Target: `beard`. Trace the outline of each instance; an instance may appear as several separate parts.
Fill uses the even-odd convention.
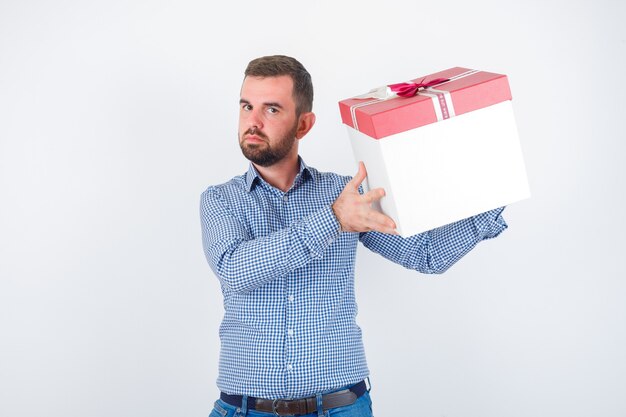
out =
[[[257,165],[264,167],[269,167],[282,160],[292,149],[296,141],[297,121],[290,131],[278,140],[274,146],[269,144],[269,139],[265,133],[257,129],[253,133],[265,141],[265,143],[253,143],[255,144],[246,143],[242,138],[253,132],[249,129],[245,132],[240,139],[239,143],[243,154],[247,159]]]

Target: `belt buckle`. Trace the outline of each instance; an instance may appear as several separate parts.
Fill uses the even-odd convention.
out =
[[[280,417],[285,416],[289,416],[293,414],[279,414],[279,412],[277,410],[277,405],[279,401],[283,401],[282,400],[277,398],[278,399],[274,399],[272,403],[272,411],[275,416]]]

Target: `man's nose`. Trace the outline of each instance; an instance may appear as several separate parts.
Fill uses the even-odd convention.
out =
[[[252,109],[248,114],[247,122],[248,128],[252,128],[254,125],[257,129],[261,129],[263,128],[263,124],[261,111],[257,109]]]

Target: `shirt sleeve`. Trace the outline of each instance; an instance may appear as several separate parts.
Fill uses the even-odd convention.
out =
[[[490,211],[419,234],[405,238],[399,236],[373,232],[362,233],[360,237],[363,244],[372,251],[380,254],[386,258],[407,268],[416,270],[423,273],[443,273],[472,249],[481,241],[486,239],[495,238],[508,227],[502,215],[503,207]]]
[[[200,210],[204,253],[209,264],[223,285],[235,292],[247,292],[253,290],[274,279],[285,275],[294,270],[322,257],[327,247],[339,236],[339,225],[329,205],[297,221],[280,230],[258,238],[252,238],[242,223],[237,219],[228,203],[213,186],[201,195]]]

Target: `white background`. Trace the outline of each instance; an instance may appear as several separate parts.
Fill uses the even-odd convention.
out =
[[[198,210],[199,196],[205,187],[246,171],[247,164],[236,145],[237,100],[246,63],[257,56],[280,53],[296,56],[314,76],[317,124],[301,145],[301,155],[316,168],[352,175],[356,170],[345,128],[340,121],[337,101],[387,83],[398,82],[457,65],[508,74],[533,197],[504,211],[510,228],[496,240],[484,242],[445,275],[430,277],[407,271],[361,248],[357,265],[358,300],[372,380],[376,416],[626,416],[626,269],[624,265],[625,96],[626,8],[623,1],[457,1],[260,1],[219,3],[204,1],[32,1],[0,0],[0,416],[151,416],[207,416],[217,395],[218,328],[222,312],[220,289],[202,254]]]

